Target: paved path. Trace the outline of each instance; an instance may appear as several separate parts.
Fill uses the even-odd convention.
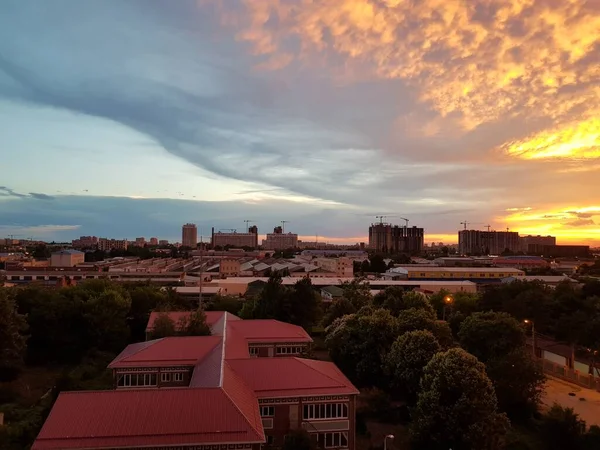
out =
[[[549,376],[548,376],[542,401],[545,407],[549,407],[555,402],[564,407],[573,408],[576,413],[579,414],[581,419],[585,420],[588,426],[593,425],[600,425],[600,393],[594,390],[583,388],[565,381]],[[569,396],[568,393],[575,393],[575,396]],[[579,399],[585,397],[585,402]]]

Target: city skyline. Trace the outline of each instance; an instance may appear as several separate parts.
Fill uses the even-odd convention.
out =
[[[0,124],[2,171],[0,190],[0,238],[11,235],[61,241],[87,235],[134,239],[138,235],[180,240],[181,224],[195,222],[206,238],[211,227],[245,229],[244,219],[255,219],[262,236],[284,219],[301,240],[313,240],[315,235],[335,244],[368,241],[368,226],[379,215],[389,215],[388,222],[402,224],[400,216],[425,229],[425,241],[456,243],[461,221],[527,234],[556,236],[559,243],[600,246],[600,178],[600,91],[594,82],[600,45],[600,12],[591,2],[569,1],[404,2],[400,0],[313,2],[267,0],[259,2],[192,0],[167,5],[161,1],[102,2],[55,1],[51,4],[5,1],[0,16]]]

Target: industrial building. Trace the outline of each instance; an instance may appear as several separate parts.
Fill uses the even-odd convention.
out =
[[[528,253],[529,245],[556,245],[556,237],[548,235],[549,236],[543,236],[539,235],[535,236],[531,235],[521,236],[519,239],[521,244],[521,251]]]
[[[221,247],[234,247],[238,248],[247,247],[255,249],[258,248],[258,230],[257,226],[252,226],[248,228],[248,232],[243,233],[239,233],[234,229],[226,230],[230,232],[224,232],[220,231],[216,232],[212,227],[211,240],[212,248]]]
[[[85,253],[77,250],[60,250],[62,251],[55,252],[51,254],[50,267],[74,267],[79,264],[83,263],[85,260]]]
[[[432,281],[451,280],[461,280],[477,282],[482,282],[499,281],[506,277],[514,277],[519,278],[525,275],[523,271],[513,268],[481,267],[449,267],[427,266],[403,266],[390,269],[382,275],[384,279],[399,280],[428,280]]]

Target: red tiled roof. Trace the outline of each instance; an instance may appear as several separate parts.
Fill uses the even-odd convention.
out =
[[[194,366],[205,357],[221,342],[222,338],[218,336],[188,336],[186,337],[169,337],[137,344],[130,345],[109,364],[108,368],[145,367],[158,367],[172,365],[185,365]]]
[[[177,326],[181,318],[185,317],[189,317],[192,312],[190,311],[179,311],[161,312],[157,312],[153,311],[150,315],[146,329],[146,332],[151,332],[154,328],[154,323],[157,318],[162,314],[166,314],[172,319],[176,326]],[[211,327],[218,322],[221,317],[226,313],[222,311],[205,311],[207,325]]]
[[[226,363],[236,372],[255,393],[260,398],[283,397],[326,394],[338,395],[349,394],[358,394],[357,390],[352,384],[337,368],[332,362],[310,360],[291,357],[278,357],[276,358],[259,358],[230,360]]]
[[[220,388],[186,389],[164,389],[73,392],[61,393],[55,403],[31,450],[98,449],[102,448],[208,444],[217,443],[255,443],[264,442],[264,435],[261,429],[257,429],[254,418],[247,418],[241,410],[233,404],[226,392]]]
[[[252,391],[239,375],[234,372],[227,362],[224,362],[222,368],[222,388],[232,402],[244,416],[250,425],[255,429],[258,434],[264,436],[262,421],[259,410],[257,398]]]
[[[249,343],[272,342],[288,342],[292,343],[297,342],[307,343],[312,342],[311,338],[303,328],[298,326],[276,320],[266,319],[262,320],[240,320],[227,323],[233,333],[243,336]]]

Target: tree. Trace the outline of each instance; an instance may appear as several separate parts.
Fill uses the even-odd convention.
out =
[[[350,302],[356,310],[371,303],[373,299],[370,290],[370,285],[361,278],[356,278],[351,281],[344,281],[340,286],[344,291],[344,298],[350,301]]]
[[[401,311],[398,315],[398,332],[401,334],[412,331],[421,330],[433,331],[435,324],[435,317],[429,312],[422,309],[411,308]]]
[[[499,404],[501,410],[508,413],[513,418],[525,418],[535,411],[540,400],[544,381],[543,373],[525,350],[525,335],[521,324],[515,319],[505,313],[486,312],[473,314],[464,320],[458,334],[459,340],[463,348],[474,355],[487,366],[487,372],[494,385]]]
[[[386,272],[387,268],[387,266],[382,255],[376,254],[372,256],[371,256],[369,260],[370,262],[370,270],[371,272],[380,273]]]
[[[83,314],[86,323],[90,338],[89,344],[91,348],[103,351],[109,351],[117,353],[127,345],[130,333],[127,320],[131,307],[131,300],[128,294],[119,290],[110,288],[103,291],[96,295],[91,295],[88,301],[84,303]]]
[[[426,366],[421,381],[421,390],[412,416],[411,433],[413,441],[417,449],[445,450],[449,448],[467,450],[498,450],[502,448],[504,436],[510,425],[506,415],[497,412],[497,401],[492,384],[485,372],[485,367],[473,356],[461,349],[455,348],[442,353],[437,353]]]
[[[189,316],[182,316],[177,327],[178,331],[177,334],[184,336],[210,336],[211,334],[210,328],[206,322],[206,314],[202,309],[198,309],[192,312],[191,312]]]
[[[298,281],[294,284],[288,297],[288,304],[286,310],[288,316],[286,321],[300,326],[308,330],[314,325],[318,324],[322,316],[322,299],[320,294],[314,289],[310,278],[306,277]]]
[[[337,319],[346,315],[356,313],[357,311],[351,302],[347,298],[342,297],[334,300],[329,306],[323,318],[322,323],[323,327],[327,327],[333,323]]]
[[[26,338],[25,333],[27,329],[27,324],[25,316],[18,313],[16,301],[9,291],[10,290],[0,288],[0,382],[7,381],[11,381],[17,376],[19,368],[22,365],[26,347]]]
[[[283,450],[315,450],[316,446],[309,434],[306,430],[302,429],[296,429],[289,431],[285,438],[283,446]]]
[[[225,311],[235,315],[238,315],[243,306],[244,302],[240,297],[233,295],[223,295],[217,294],[212,300],[209,304],[207,310],[220,311]]]
[[[396,339],[385,359],[385,365],[386,371],[389,376],[392,387],[412,403],[414,402],[419,389],[419,385],[422,374],[424,368],[435,354],[442,349],[433,335],[429,331],[419,330],[405,333]]]
[[[573,450],[577,450],[582,448],[582,442],[586,429],[586,424],[572,408],[565,408],[555,403],[544,416],[542,426],[542,434],[547,450],[562,450],[566,449]]]
[[[386,310],[378,309],[371,315],[365,315],[353,314],[344,316],[336,320],[327,329],[325,342],[329,350],[332,359],[344,373],[357,384],[361,386],[379,386],[385,383],[383,368],[383,361],[393,343],[398,335],[397,319]]]
[[[176,329],[174,321],[170,318],[168,314],[164,313],[160,313],[155,320],[153,326],[153,330],[151,334],[151,339],[157,339],[176,335]]]
[[[508,314],[504,313],[488,312],[476,313],[466,318],[462,324],[458,336],[461,346],[484,363],[493,358],[504,356],[516,349],[524,347],[525,341],[525,335],[524,330],[520,323]]]

